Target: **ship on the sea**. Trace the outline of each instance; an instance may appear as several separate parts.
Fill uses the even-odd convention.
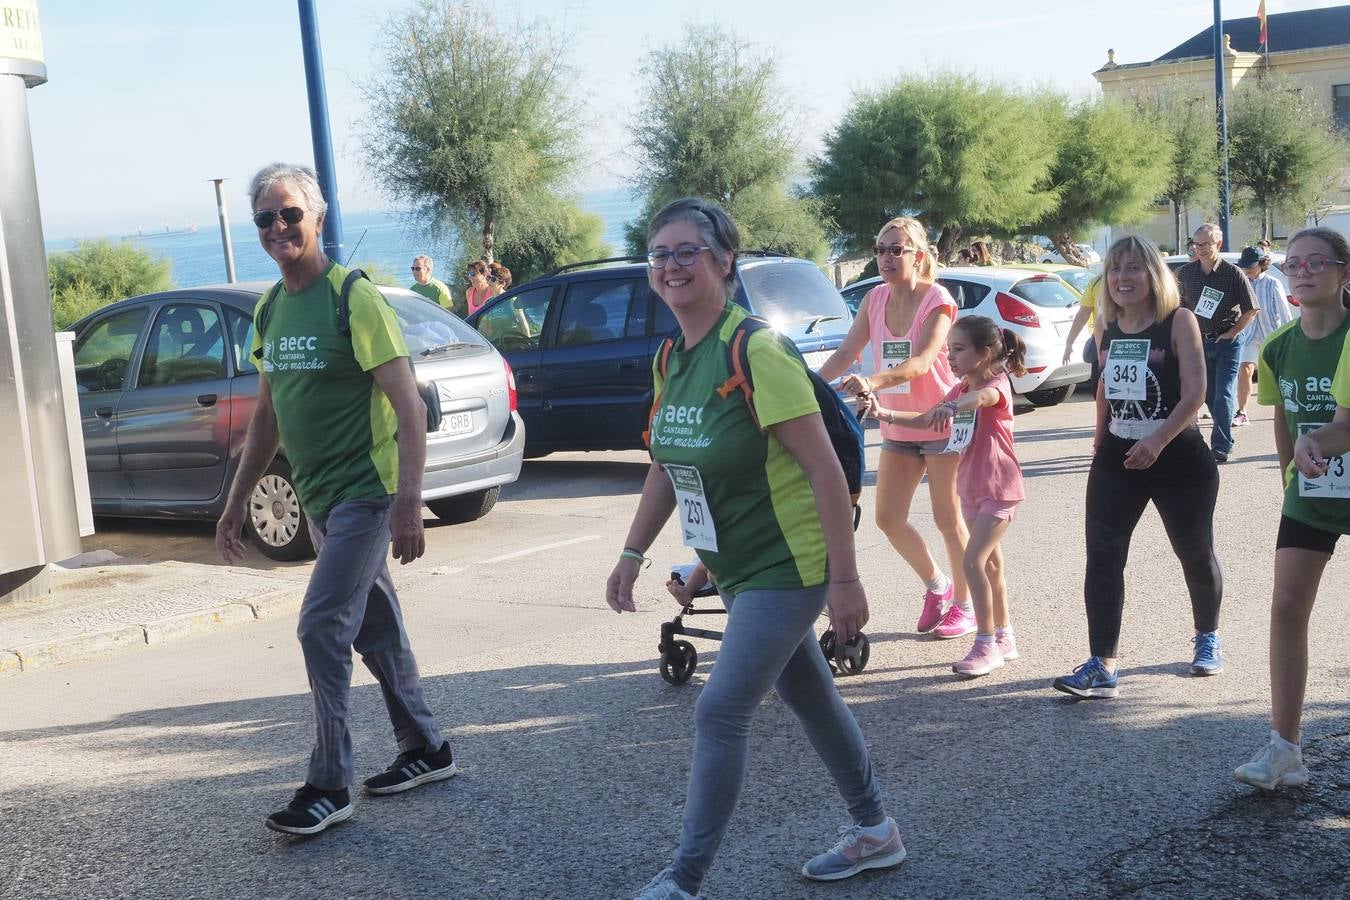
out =
[[[177,235],[196,234],[199,229],[195,223],[186,223],[182,228],[173,228],[166,223],[163,231],[147,231],[141,228],[134,233],[122,235],[122,239],[145,239]]]

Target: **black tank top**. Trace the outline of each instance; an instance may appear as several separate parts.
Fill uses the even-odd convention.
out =
[[[1164,319],[1137,333],[1124,333],[1114,321],[1105,327],[1099,358],[1103,380],[1108,377],[1108,361],[1112,341],[1149,341],[1147,360],[1145,399],[1108,400],[1110,415],[1109,431],[1118,437],[1135,440],[1150,436],[1170,416],[1179,401],[1181,392],[1179,363],[1173,348],[1172,333],[1176,310]]]

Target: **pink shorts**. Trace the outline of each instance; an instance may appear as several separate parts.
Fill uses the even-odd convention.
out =
[[[971,501],[961,498],[961,505],[963,517],[968,521],[975,519],[979,515],[986,515],[994,518],[1007,520],[1011,522],[1015,517],[1015,511],[1020,501],[1005,501],[988,498]]]

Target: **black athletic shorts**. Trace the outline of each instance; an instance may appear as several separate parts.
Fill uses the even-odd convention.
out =
[[[1329,554],[1333,553],[1340,534],[1323,530],[1286,516],[1282,515],[1277,535],[1277,549],[1293,548]]]

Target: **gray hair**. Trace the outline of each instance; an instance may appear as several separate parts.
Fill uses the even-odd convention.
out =
[[[738,228],[723,208],[715,202],[692,197],[684,197],[668,203],[653,217],[648,228],[648,244],[666,226],[680,222],[688,222],[697,228],[701,239],[711,250],[715,258],[724,264],[731,263],[728,273],[724,280],[729,294],[733,291],[737,282],[736,260],[740,245],[740,236]]]
[[[249,192],[252,210],[256,212],[259,197],[279,183],[285,183],[295,188],[304,197],[308,211],[313,213],[318,217],[323,217],[327,210],[327,204],[323,197],[314,170],[308,167],[280,162],[266,166],[257,172],[250,181]]]
[[[413,258],[413,263],[425,263],[427,270],[430,271],[434,268],[434,261],[428,255],[420,254]]]
[[[1217,224],[1211,223],[1204,223],[1195,229],[1196,232],[1204,231],[1217,243],[1221,245],[1224,239],[1223,231]]]

